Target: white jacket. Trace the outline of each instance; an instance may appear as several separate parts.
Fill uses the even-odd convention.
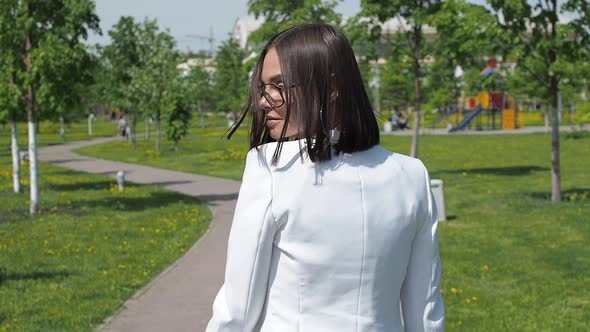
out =
[[[353,331],[442,331],[444,327],[444,306],[440,292],[441,270],[438,240],[436,207],[431,192],[428,172],[419,160],[388,151],[378,145],[366,151],[335,157],[329,162],[311,163],[303,151],[304,140],[284,142],[280,162],[272,167],[270,162],[277,143],[270,143],[249,151],[229,239],[225,281],[213,304],[213,316],[206,331],[340,332]]]

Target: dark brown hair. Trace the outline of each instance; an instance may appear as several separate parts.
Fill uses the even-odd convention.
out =
[[[241,116],[229,133],[229,139],[238,128],[249,112],[253,116],[250,132],[250,147],[253,148],[269,142],[279,141],[272,160],[275,165],[280,155],[283,142],[287,140],[285,134],[294,106],[300,137],[306,139],[307,153],[313,162],[331,160],[333,149],[336,154],[349,153],[366,150],[379,143],[379,127],[368,98],[354,54],[349,42],[342,32],[328,24],[305,24],[288,29],[272,37],[262,51],[250,80],[249,96]],[[263,61],[268,51],[273,48],[276,50],[280,63],[285,94],[286,114],[282,131],[278,140],[273,139],[265,123],[265,112],[259,108],[259,89]],[[330,137],[333,129],[340,134],[336,137]]]

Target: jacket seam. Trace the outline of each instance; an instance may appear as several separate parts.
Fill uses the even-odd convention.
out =
[[[362,246],[361,267],[359,281],[357,304],[357,316],[356,314],[357,323],[356,330],[359,331],[360,329],[360,304],[362,288],[363,277],[364,271],[365,258],[366,246],[366,218],[364,190],[362,178],[360,173],[360,169],[357,169],[357,175],[359,179],[361,199],[362,215],[363,230],[362,235]]]

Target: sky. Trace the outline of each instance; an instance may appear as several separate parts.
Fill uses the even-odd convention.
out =
[[[118,21],[121,16],[132,16],[137,21],[143,21],[145,17],[152,19],[157,19],[160,28],[168,28],[171,35],[177,40],[177,48],[183,51],[190,50],[195,51],[208,49],[209,45],[206,39],[188,37],[188,35],[199,35],[208,37],[212,27],[215,41],[215,47],[228,38],[229,33],[233,30],[235,23],[239,17],[248,15],[247,8],[247,0],[95,0],[96,12],[100,19],[100,24],[103,36],[92,34],[87,42],[91,44],[99,43],[104,45],[109,43],[108,31]],[[337,7],[337,12],[347,16],[354,16],[360,9],[360,0],[343,0]]]
[[[100,24],[102,31],[102,36],[91,34],[87,42],[91,44],[99,43],[106,46],[110,41],[107,31],[118,21],[121,16],[132,16],[140,23],[144,18],[157,19],[160,28],[168,28],[170,33],[176,40],[178,49],[184,51],[208,50],[209,46],[207,39],[212,28],[215,41],[215,49],[230,35],[238,18],[247,15],[247,0],[95,0],[96,12],[100,19]],[[353,16],[360,11],[360,0],[344,0],[339,2],[336,11],[346,16]],[[486,0],[467,0],[470,2],[486,6]],[[205,38],[193,38],[188,35],[199,35]],[[559,4],[565,0],[558,0]]]

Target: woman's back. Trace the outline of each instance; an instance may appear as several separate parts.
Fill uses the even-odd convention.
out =
[[[405,293],[404,312],[407,330],[435,328],[442,324],[443,309],[438,289],[433,289],[440,281],[440,262],[431,258],[411,257],[413,245],[418,243],[423,250],[415,255],[438,256],[435,213],[429,190],[428,175],[420,161],[387,151],[378,145],[368,150],[339,156],[325,162],[313,163],[303,154],[303,140],[284,143],[280,161],[276,166],[270,166],[275,143],[266,144],[249,153],[240,197],[255,197],[256,202],[239,201],[235,221],[239,219],[241,207],[257,205],[262,216],[242,221],[244,228],[233,226],[228,255],[232,255],[232,244],[242,248],[249,242],[257,257],[250,266],[246,258],[228,257],[228,263],[234,261],[247,283],[249,297],[260,297],[250,303],[260,309],[254,312],[248,309],[239,314],[261,331],[403,331],[399,297]],[[259,285],[260,271],[266,271],[268,277]],[[226,279],[226,287],[235,281]],[[225,305],[216,300],[216,305]]]

